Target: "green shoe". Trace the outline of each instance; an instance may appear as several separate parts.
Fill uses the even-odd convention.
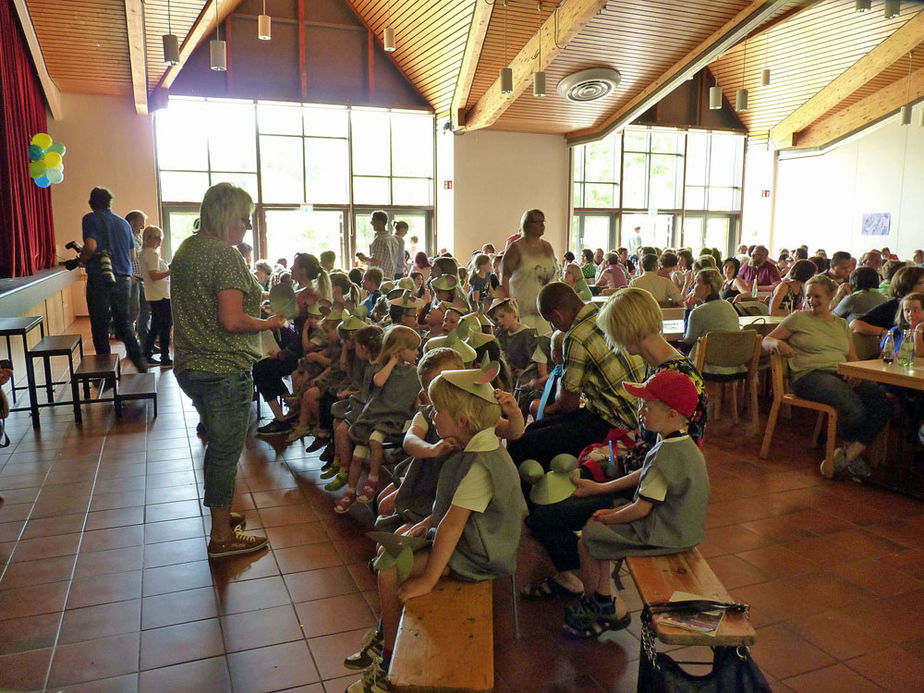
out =
[[[323,468],[319,476],[323,479],[330,479],[340,473],[341,469],[338,458],[334,458],[334,460]]]
[[[340,470],[337,474],[324,488],[329,491],[337,491],[347,484],[349,475],[348,470]]]

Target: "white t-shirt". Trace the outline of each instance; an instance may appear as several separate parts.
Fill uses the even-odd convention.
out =
[[[169,277],[158,280],[152,280],[150,271],[167,271],[168,267],[155,248],[142,248],[139,258],[143,275],[145,298],[148,302],[158,301],[170,298],[170,284]]]

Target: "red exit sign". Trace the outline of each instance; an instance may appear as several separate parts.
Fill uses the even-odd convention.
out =
[[[453,181],[451,180],[444,180],[444,184],[443,185],[444,189],[448,190],[452,190],[453,188]]]
[[[770,196],[770,190],[768,189],[765,189],[761,190],[761,197],[764,198],[769,198]]]

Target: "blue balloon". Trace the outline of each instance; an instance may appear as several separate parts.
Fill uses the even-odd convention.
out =
[[[37,161],[43,158],[45,153],[43,149],[37,145],[29,145],[29,153],[30,161]]]
[[[48,188],[51,184],[46,175],[41,176],[41,177],[34,179],[36,185],[41,188]]]

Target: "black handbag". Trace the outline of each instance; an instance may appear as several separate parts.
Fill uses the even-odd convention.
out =
[[[642,614],[642,655],[639,662],[638,690],[647,693],[681,693],[690,692],[713,693],[770,693],[771,689],[759,668],[750,656],[748,647],[713,646],[712,672],[704,675],[693,675],[684,670],[679,664],[709,664],[702,662],[677,662],[667,653],[655,651],[655,635],[652,624],[652,615],[659,613],[691,613],[721,610],[747,612],[747,605],[700,600],[653,603],[645,607]]]

